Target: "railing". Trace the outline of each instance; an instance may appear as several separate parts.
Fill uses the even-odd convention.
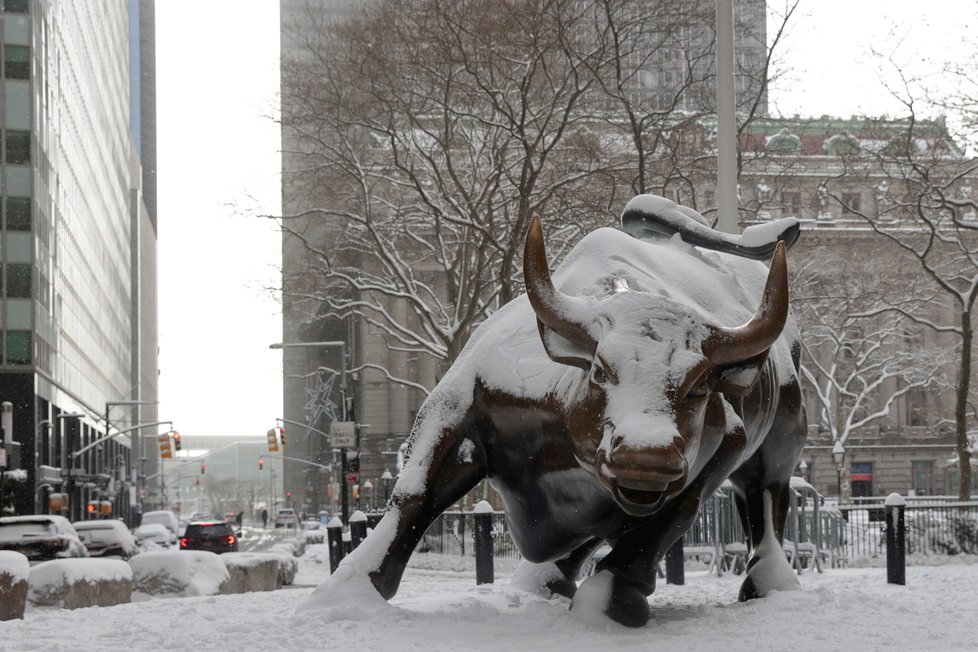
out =
[[[841,506],[827,503],[809,485],[793,485],[790,509],[785,528],[785,553],[797,568],[836,567],[885,559],[885,531],[883,502]],[[962,503],[943,498],[929,499],[909,499],[905,514],[907,555],[942,556],[960,554],[978,554],[978,501]],[[721,489],[703,503],[695,520],[683,538],[687,554],[706,559],[714,568],[735,570],[746,554],[745,537],[732,493],[729,489]],[[472,512],[448,511],[439,516],[428,529],[418,547],[419,551],[474,556],[474,523]],[[518,559],[520,555],[511,537],[504,513],[494,512],[492,524],[494,555],[500,558]]]
[[[436,518],[424,535],[417,548],[418,552],[430,552],[469,556],[475,556],[473,512],[447,511]],[[498,558],[519,558],[520,554],[509,532],[509,527],[503,512],[494,512],[492,519],[492,532],[494,556]]]
[[[935,500],[918,499],[907,503],[905,514],[907,555],[932,555],[941,556],[961,554],[978,554],[978,501],[960,502],[941,499]],[[885,531],[883,506],[881,502],[873,505],[863,504],[837,507],[845,521],[845,546],[848,559],[852,561],[885,557]]]

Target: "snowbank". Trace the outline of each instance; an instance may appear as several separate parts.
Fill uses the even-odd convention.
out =
[[[4,621],[22,618],[26,607],[30,569],[27,557],[20,553],[12,551],[0,551],[0,621]]]
[[[110,606],[130,602],[133,574],[129,564],[120,560],[104,559],[73,558],[48,561],[32,567],[30,571],[28,599],[32,604],[39,606],[59,606],[69,610],[93,606]]]
[[[206,551],[161,551],[143,553],[134,557],[129,561],[133,575],[133,588],[136,593],[154,596],[191,596],[214,595],[220,593],[221,587],[230,577],[229,572],[219,555]]]

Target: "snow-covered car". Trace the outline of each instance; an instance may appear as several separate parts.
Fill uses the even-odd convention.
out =
[[[31,562],[71,557],[88,557],[88,552],[68,519],[59,515],[26,515],[0,518],[0,550],[8,550],[23,553]]]
[[[307,543],[324,543],[326,536],[326,525],[317,520],[307,520],[302,523],[302,530]]]
[[[294,509],[286,508],[282,508],[276,513],[274,528],[290,528],[297,529],[299,526],[299,517]]]
[[[178,540],[177,535],[161,524],[157,523],[151,523],[138,526],[133,533],[140,548],[144,550],[162,547],[170,547],[175,546]]]
[[[179,520],[173,511],[169,510],[156,510],[146,512],[142,515],[140,526],[151,524],[160,524],[167,528],[173,535],[176,538],[180,529]]]
[[[88,551],[90,557],[102,557],[117,556],[123,559],[128,559],[140,551],[136,539],[123,522],[118,520],[92,520],[76,522],[73,525],[80,539]]]

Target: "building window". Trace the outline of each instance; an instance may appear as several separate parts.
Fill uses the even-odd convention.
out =
[[[926,402],[925,391],[921,388],[915,388],[910,390],[907,394],[906,407],[907,405],[907,425],[913,427],[926,425]]]
[[[933,491],[933,475],[934,463],[931,459],[924,461],[912,461],[912,480],[913,484],[912,488],[915,495],[920,496],[932,495]]]
[[[31,298],[31,265],[27,264],[7,264],[3,266],[6,273],[6,296],[17,298]]]
[[[4,74],[7,79],[19,79],[24,80],[29,79],[30,64],[29,57],[29,48],[24,46],[12,45],[4,45]]]
[[[842,203],[842,214],[855,214],[861,212],[861,193],[843,193],[841,197]]]
[[[30,0],[3,0],[4,10],[9,13],[13,13],[28,14],[29,12]]]
[[[853,497],[871,497],[873,494],[873,462],[855,462],[851,464],[850,471],[851,492]]]
[[[30,132],[24,131],[8,131],[6,133],[6,142],[5,149],[6,163],[11,164],[26,164],[30,162],[31,144]]]
[[[31,231],[31,198],[27,197],[8,197],[6,200],[6,229],[12,231]]]
[[[29,331],[12,331],[8,330],[6,341],[6,355],[8,364],[29,364],[31,361],[31,337],[32,333]]]
[[[782,210],[782,214],[799,217],[802,209],[802,197],[800,192],[782,192],[781,196]]]

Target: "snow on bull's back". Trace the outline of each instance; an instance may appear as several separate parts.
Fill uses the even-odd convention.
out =
[[[727,254],[704,250],[685,243],[677,236],[667,240],[639,240],[616,229],[604,228],[588,234],[568,254],[553,273],[554,286],[561,292],[586,298],[598,309],[608,309],[602,303],[625,285],[629,291],[647,294],[651,305],[660,297],[684,305],[706,322],[725,327],[739,326],[749,320],[758,307],[768,273],[767,266],[762,263]],[[487,385],[532,398],[538,398],[550,391],[568,367],[554,364],[548,357],[541,343],[535,316],[527,298],[524,294],[500,309],[475,332],[454,369],[454,381],[479,379]]]

